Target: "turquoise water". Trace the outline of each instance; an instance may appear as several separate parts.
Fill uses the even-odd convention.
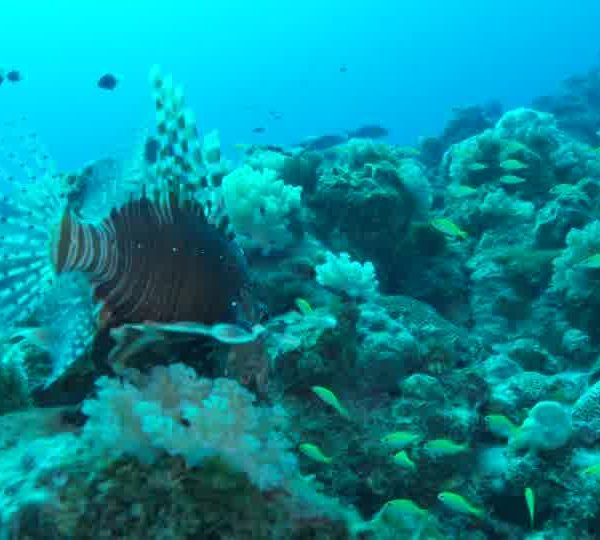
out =
[[[600,18],[600,4],[587,0],[572,4],[557,0],[485,2],[470,0],[408,2],[384,0],[317,1],[231,0],[220,2],[174,0],[170,2],[132,0],[72,2],[68,0],[39,1],[25,0],[2,5],[1,62],[22,70],[24,83],[0,92],[0,119],[22,110],[31,116],[61,166],[72,167],[95,156],[127,148],[135,131],[148,122],[151,108],[145,93],[148,68],[156,62],[184,80],[188,101],[198,113],[201,128],[219,128],[226,146],[241,142],[291,143],[311,135],[347,129],[366,123],[380,123],[389,127],[395,142],[414,143],[419,136],[435,134],[444,124],[452,107],[499,99],[507,108],[528,103],[534,96],[552,92],[563,78],[588,67],[598,56],[597,22]],[[122,85],[113,93],[99,92],[94,83],[106,71],[123,75]],[[269,111],[281,112],[281,121],[271,121]],[[268,128],[262,136],[251,133],[254,127]],[[341,74],[339,68],[344,64],[349,70]]]
[[[0,540],[543,540],[597,540],[600,533],[600,3],[588,1],[267,1],[23,1],[0,8]],[[97,86],[104,74],[117,76],[113,91]],[[9,80],[9,70],[18,70],[23,80]]]

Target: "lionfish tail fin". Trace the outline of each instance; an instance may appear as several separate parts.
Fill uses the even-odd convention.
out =
[[[52,261],[52,253],[57,236],[57,230],[67,204],[60,178],[57,174],[48,156],[41,147],[35,133],[22,134],[22,126],[13,124],[6,129],[0,142],[0,323],[7,329],[17,322],[27,319],[38,305],[56,277]]]

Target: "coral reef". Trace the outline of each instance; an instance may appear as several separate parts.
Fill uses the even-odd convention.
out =
[[[536,101],[539,106],[503,111],[497,104],[459,109],[442,134],[411,148],[350,137],[325,150],[254,145],[246,148],[239,164],[224,160],[216,131],[200,137],[178,86],[154,73],[151,79],[157,112],[157,149],[127,162],[103,159],[57,176],[70,209],[84,217],[134,185],[153,192],[180,186],[168,195],[207,208],[197,219],[213,222],[218,233],[240,241],[251,284],[230,306],[246,317],[205,325],[181,321],[134,324],[103,332],[107,314],[75,278],[34,304],[25,296],[23,317],[1,337],[0,377],[0,538],[345,539],[530,538],[593,539],[600,535],[600,177],[597,71],[569,82],[564,94]],[[1,296],[13,302],[25,284]],[[0,278],[0,285],[14,279],[10,273]]]
[[[552,113],[557,119],[561,128],[578,139],[592,145],[598,145],[600,139],[598,132],[600,125],[600,66],[594,66],[588,73],[581,75],[575,75],[566,80],[563,84],[560,92],[555,95],[542,96],[534,100],[533,105],[536,109]]]

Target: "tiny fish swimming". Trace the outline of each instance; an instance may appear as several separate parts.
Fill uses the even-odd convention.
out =
[[[110,73],[106,73],[99,78],[97,82],[97,87],[101,89],[110,91],[114,90],[118,86],[119,82],[118,78],[114,75]]]
[[[17,162],[27,180],[4,174],[4,180],[14,188],[2,201],[0,223],[0,322],[5,329],[15,328],[34,312],[47,325],[41,342],[53,358],[53,374],[46,383],[54,381],[91,341],[97,328],[114,329],[126,325],[155,327],[168,332],[171,324],[174,332],[208,335],[232,343],[251,341],[258,334],[252,330],[254,308],[245,257],[235,238],[219,194],[220,176],[211,171],[216,165],[204,156],[192,112],[184,107],[182,92],[156,68],[151,73],[157,120],[157,136],[152,140],[154,163],[145,163],[145,169],[134,179],[117,179],[113,186],[91,185],[88,189],[104,191],[104,205],[92,204],[90,208],[73,209],[61,186],[58,175],[48,172],[38,176],[29,163]],[[56,289],[73,290],[64,284],[71,276],[83,276],[91,295],[88,302],[60,295]],[[60,299],[48,314],[49,297]],[[44,163],[48,156],[35,156],[34,161]],[[95,319],[96,329],[88,323]]]
[[[20,71],[15,69],[10,70],[6,71],[0,67],[0,86],[6,80],[12,83],[16,83],[21,82],[23,78]]]

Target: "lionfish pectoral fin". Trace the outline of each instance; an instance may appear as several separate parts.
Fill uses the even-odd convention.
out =
[[[152,328],[153,330],[171,334],[180,334],[192,336],[198,335],[210,337],[225,344],[236,345],[250,343],[256,340],[266,329],[261,325],[255,325],[249,329],[239,325],[226,323],[219,323],[212,325],[207,325],[196,322],[187,322],[184,321],[176,323],[147,323],[143,325],[128,325],[141,330],[145,328]]]
[[[56,247],[60,225],[67,204],[64,191],[51,161],[34,134],[26,134],[19,131],[25,127],[12,127],[2,126],[2,136],[0,143],[0,328],[11,328],[28,319],[43,301],[45,293],[52,288],[56,274],[51,255]]]
[[[20,339],[47,353],[51,363],[48,375],[39,384],[46,388],[60,378],[86,351],[94,338],[96,329],[95,325],[98,309],[91,299],[90,292],[86,281],[77,276],[60,276],[55,287],[44,299],[44,304],[36,311],[37,326],[16,328],[10,334],[11,340]]]
[[[9,343],[14,343],[22,341],[28,343],[41,350],[48,350],[48,333],[46,332],[44,327],[39,327],[34,326],[30,327],[21,327],[17,329],[5,336],[1,337]]]

